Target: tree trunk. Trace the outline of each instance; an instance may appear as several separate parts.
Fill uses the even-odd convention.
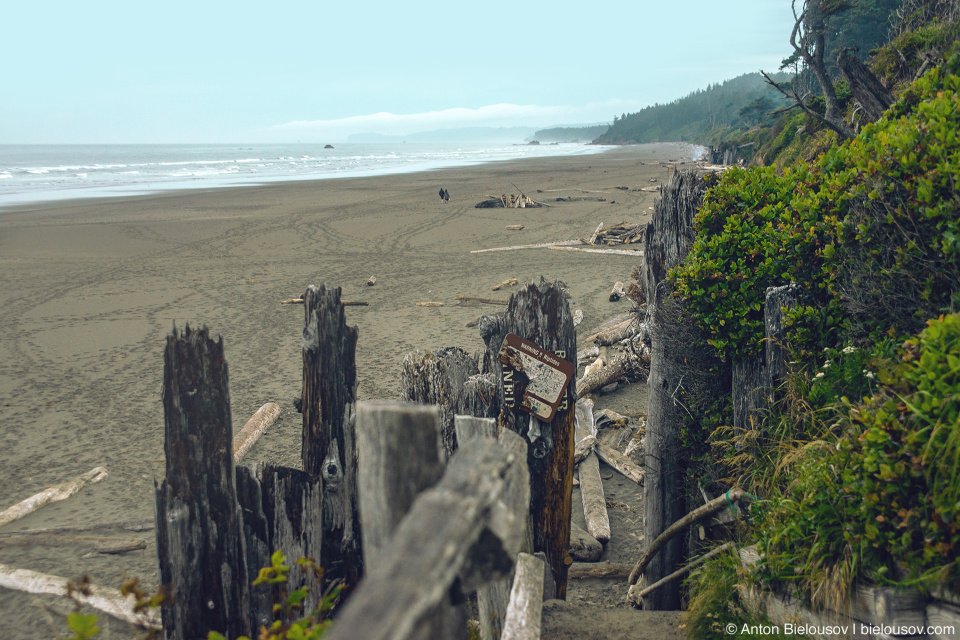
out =
[[[244,551],[242,518],[236,495],[227,366],[223,353],[222,340],[212,341],[206,328],[195,331],[188,326],[181,336],[176,329],[168,337],[164,357],[163,401],[165,424],[164,448],[166,464],[165,478],[156,487],[156,530],[161,585],[169,589],[174,605],[162,607],[161,613],[167,638],[192,640],[216,631],[230,637],[251,634],[248,622],[248,573]]]
[[[543,551],[557,586],[557,597],[564,599],[566,594],[566,571],[569,562],[567,548],[569,544],[574,445],[574,405],[576,397],[573,381],[568,385],[559,408],[550,423],[544,423],[519,409],[519,402],[506,407],[502,375],[496,374],[497,400],[490,405],[499,408],[498,423],[501,429],[510,429],[528,440],[527,458],[530,474],[530,495],[534,551]],[[576,365],[576,339],[572,314],[564,295],[564,286],[558,282],[547,282],[542,277],[540,283],[528,285],[512,295],[505,314],[481,318],[480,329],[487,348],[484,371],[499,371],[498,355],[507,333],[513,333]]]
[[[321,554],[325,580],[343,580],[349,589],[356,586],[363,574],[359,507],[357,495],[357,459],[355,437],[356,368],[355,361],[357,329],[346,325],[340,288],[328,289],[322,283],[319,288],[310,285],[304,294],[305,320],[302,345],[303,363],[302,405],[303,423],[302,455],[303,470],[313,478],[323,478],[323,549]]]
[[[884,111],[894,103],[894,97],[872,72],[872,71],[857,58],[849,53],[848,49],[843,49],[838,56],[837,64],[844,79],[848,82],[852,94],[862,108],[868,122],[873,122],[879,119]]]
[[[648,381],[650,396],[644,455],[644,538],[648,541],[656,539],[668,526],[686,513],[686,471],[679,433],[689,421],[729,390],[729,376],[724,384],[723,367],[702,332],[684,314],[683,303],[674,296],[666,277],[669,270],[684,261],[694,237],[693,218],[700,206],[706,188],[703,179],[690,172],[681,171],[673,175],[656,203],[652,222],[647,226],[644,265],[641,271],[641,281],[648,304],[646,320],[652,342],[651,369]],[[649,565],[645,577],[650,585],[678,569],[685,554],[683,540],[675,538]],[[679,609],[680,604],[679,585],[673,584],[662,588],[645,600],[644,607],[653,610]]]
[[[784,310],[796,305],[800,292],[800,286],[794,284],[785,286],[768,288],[766,292],[764,312],[765,316],[765,356],[764,379],[763,383],[769,397],[769,402],[773,403],[779,395],[779,389],[786,378],[788,371],[787,366],[788,356],[784,341],[785,334],[784,317]]]
[[[734,434],[738,437],[755,428],[759,419],[759,414],[766,406],[767,395],[764,388],[765,370],[763,353],[736,359],[733,363],[732,370],[732,397],[734,413]],[[742,445],[737,444],[738,450]]]

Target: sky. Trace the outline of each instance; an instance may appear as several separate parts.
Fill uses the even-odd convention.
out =
[[[534,127],[611,122],[614,116],[671,101],[710,84],[758,70],[775,71],[788,53],[792,14],[789,0],[595,0],[588,2],[501,0],[466,2],[339,0],[235,2],[125,0],[121,2],[19,0],[5,4],[0,50],[4,63],[0,81],[0,144],[340,142],[357,133],[400,135],[456,127]]]

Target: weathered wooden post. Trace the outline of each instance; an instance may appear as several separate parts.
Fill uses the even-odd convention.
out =
[[[304,294],[305,322],[302,345],[303,359],[302,409],[303,421],[302,461],[304,472],[315,478],[323,478],[323,546],[319,561],[323,566],[327,580],[344,580],[348,588],[353,588],[363,576],[359,506],[357,495],[357,460],[355,438],[356,371],[355,356],[358,329],[346,325],[340,288],[328,289],[322,283],[318,288],[311,285]]]
[[[454,420],[455,415],[468,415],[489,416],[482,394],[477,392],[475,386],[468,384],[470,378],[479,374],[477,359],[459,348],[444,348],[435,352],[418,350],[404,357],[400,383],[402,400],[435,405],[440,409],[441,437],[445,456],[449,457],[457,448]]]
[[[667,276],[669,270],[683,261],[695,236],[693,221],[706,189],[705,181],[692,172],[680,171],[673,175],[656,202],[652,222],[647,226],[641,281],[647,302],[647,319],[651,340],[651,368],[648,380],[650,395],[644,454],[646,473],[644,481],[644,539],[650,542],[687,513],[685,475],[679,434],[685,423],[730,390],[730,378],[723,374],[724,369],[702,332],[688,319],[681,321],[683,305],[673,294]],[[679,568],[684,556],[684,540],[678,537],[671,540],[646,568],[644,575],[646,585],[652,584]],[[655,610],[680,609],[679,585],[675,583],[662,588],[644,599],[644,608]]]
[[[567,568],[572,561],[568,554],[570,528],[574,443],[574,405],[576,398],[574,384],[569,384],[563,393],[558,409],[550,422],[545,423],[520,409],[521,399],[514,395],[515,387],[505,384],[502,376],[494,375],[497,384],[498,422],[501,430],[508,429],[524,437],[528,444],[527,457],[530,475],[530,506],[532,521],[533,550],[544,552],[555,581],[558,598],[565,598]],[[576,366],[576,339],[573,320],[561,282],[548,282],[542,278],[540,283],[529,284],[511,296],[505,313],[481,318],[480,331],[487,348],[485,369],[496,372],[501,368],[497,358],[507,334],[514,334]]]
[[[222,340],[210,339],[207,328],[192,330],[188,325],[181,336],[175,328],[168,337],[164,355],[163,403],[164,407],[166,476],[156,487],[156,530],[161,584],[167,588],[173,600],[172,605],[162,607],[162,619],[167,638],[182,640],[205,638],[209,631],[217,631],[231,638],[250,633],[247,604],[249,585],[243,538],[243,525],[236,495],[227,366],[224,357]]]
[[[452,456],[440,481],[417,496],[410,509],[394,529],[356,592],[340,611],[330,634],[330,640],[361,638],[368,640],[400,640],[449,637],[430,633],[437,611],[492,580],[500,579],[511,570],[520,549],[522,526],[527,514],[524,488],[530,485],[526,467],[512,444],[505,445],[490,438],[469,438]],[[462,637],[466,632],[466,624],[452,637]],[[381,463],[391,456],[381,455]]]
[[[385,562],[380,556],[400,522],[409,511],[418,495],[438,482],[444,474],[445,460],[441,447],[441,411],[435,406],[390,402],[360,402],[357,409],[357,428],[360,476],[359,489],[363,534],[364,565],[369,572]],[[453,604],[448,600],[441,603],[423,624],[423,638],[466,638],[468,614],[463,603]]]
[[[784,286],[767,288],[765,299],[765,366],[763,383],[771,403],[776,400],[779,388],[785,379],[788,372],[787,365],[787,351],[783,341],[785,337],[784,316],[784,310],[795,306],[799,299],[801,289],[796,283]]]

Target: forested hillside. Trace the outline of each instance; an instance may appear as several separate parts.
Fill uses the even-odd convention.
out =
[[[764,122],[769,113],[788,104],[783,96],[767,84],[760,73],[749,73],[694,92],[671,103],[647,107],[639,112],[615,117],[613,125],[594,141],[603,144],[619,144],[690,141],[706,145],[717,144],[733,133],[750,129]],[[778,75],[777,79],[787,81],[787,75]]]

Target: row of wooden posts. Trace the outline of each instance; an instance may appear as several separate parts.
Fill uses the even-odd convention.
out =
[[[311,286],[304,295],[301,470],[263,463],[255,470],[234,464],[227,366],[221,339],[213,340],[206,328],[174,330],[168,338],[164,356],[165,478],[156,485],[156,529],[161,582],[172,595],[172,605],[161,608],[167,638],[197,638],[214,629],[230,638],[253,633],[273,621],[273,591],[250,586],[273,552],[281,549],[290,561],[306,555],[322,566],[325,585],[341,580],[347,587],[331,638],[466,638],[466,595],[478,593],[483,638],[506,637],[539,623],[539,612],[531,613],[543,594],[565,597],[573,466],[574,389],[567,388],[561,408],[550,423],[535,422],[516,407],[506,406],[496,356],[507,333],[515,333],[568,360],[576,359],[574,324],[561,284],[542,280],[515,293],[504,313],[482,318],[480,326],[486,349],[472,357],[459,349],[413,353],[404,360],[402,387],[405,403],[357,403],[356,328],[347,326],[339,289]],[[291,571],[289,589],[311,586],[315,576]],[[510,609],[511,589],[522,582],[528,592],[513,595],[519,604]],[[316,605],[325,587],[313,587],[306,608]]]

